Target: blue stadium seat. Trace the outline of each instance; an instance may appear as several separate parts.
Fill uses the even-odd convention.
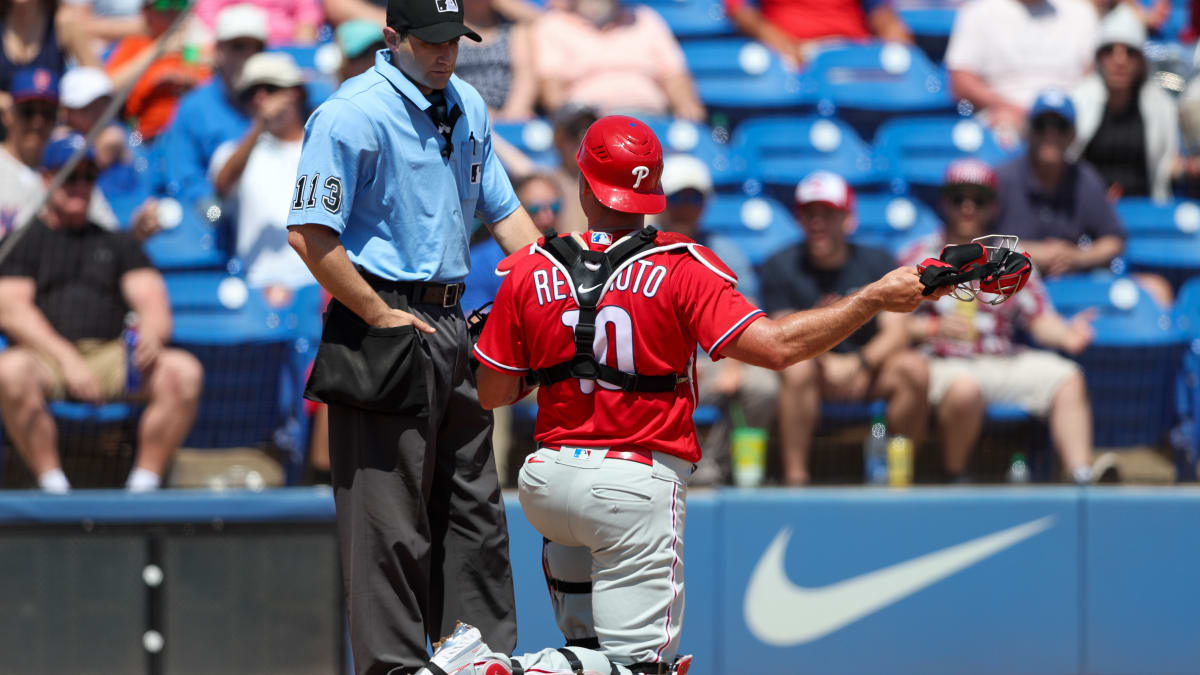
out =
[[[745,171],[748,177],[759,180],[781,198],[792,194],[796,185],[811,172],[821,169],[838,173],[857,189],[882,186],[888,177],[877,168],[873,151],[845,122],[832,118],[810,116],[754,119],[746,122],[737,128],[732,145],[734,171]]]
[[[681,40],[706,37],[714,37],[732,34],[737,30],[725,13],[722,0],[636,0],[637,4],[649,6],[661,15],[670,27],[675,36]]]
[[[180,206],[181,219],[176,226],[164,229],[151,237],[145,242],[144,248],[152,263],[160,270],[212,269],[223,267],[226,262],[226,255],[219,247],[217,231],[204,214],[198,212],[195,207]],[[166,198],[160,202],[174,202],[174,199]]]
[[[906,196],[882,195],[859,195],[857,199],[857,227],[850,240],[860,244],[884,249],[897,256],[918,239],[931,235],[939,229],[939,219],[927,205]]]
[[[1092,306],[1099,313],[1094,323],[1095,338],[1089,348],[1076,357],[1084,371],[1093,408],[1095,443],[1098,447],[1120,447],[1159,444],[1175,421],[1175,380],[1187,337],[1155,301],[1131,279],[1098,274],[1047,281],[1047,288],[1059,312],[1069,316]]]
[[[1182,366],[1176,378],[1176,405],[1181,423],[1175,445],[1179,451],[1177,455],[1178,479],[1190,482],[1197,480],[1197,465],[1200,460],[1200,278],[1185,283],[1176,299],[1174,313],[1176,325],[1187,335],[1189,343],[1183,354]]]
[[[957,10],[962,3],[956,0],[904,0],[895,4],[898,13],[914,35],[948,38],[952,29]]]
[[[706,125],[667,117],[646,116],[641,118],[654,132],[659,138],[666,154],[688,154],[694,156],[706,164],[711,174],[714,185],[718,188],[726,188],[739,185],[743,178],[742,173],[734,170],[728,147],[715,139],[713,129]]]
[[[955,159],[972,157],[996,166],[1014,155],[1015,151],[1002,149],[991,132],[976,121],[956,116],[901,118],[890,120],[880,127],[874,139],[880,168],[893,178],[905,182],[914,195],[932,205],[936,204],[936,192],[942,183],[946,167]]]
[[[539,118],[523,122],[497,122],[492,126],[495,133],[526,155],[535,163],[549,169],[557,168],[560,164],[559,158],[553,143],[553,127],[545,120]]]
[[[753,265],[760,265],[773,254],[803,239],[803,233],[790,214],[781,204],[769,198],[718,194],[713,197],[706,208],[701,224],[703,230],[718,233],[738,243],[742,248]]]
[[[1129,238],[1123,256],[1133,270],[1154,272],[1163,276],[1177,289],[1189,278],[1200,273],[1200,202],[1182,200],[1160,203],[1144,198],[1125,198],[1116,203],[1116,210],[1127,230]]]
[[[885,119],[901,115],[926,114],[952,111],[953,105],[943,73],[916,47],[896,43],[847,44],[819,51],[809,69],[809,74],[817,83],[817,94],[820,100],[831,102],[839,118],[851,123],[863,138],[870,138]]]
[[[815,102],[815,85],[811,80],[790,71],[777,55],[761,44],[740,38],[692,41],[682,44],[690,72],[695,80],[702,101],[711,108],[739,118],[749,111],[773,111],[796,110],[812,106]]]
[[[1157,202],[1148,198],[1126,197],[1116,202],[1115,209],[1131,238],[1150,237],[1170,237],[1191,238],[1200,233],[1200,203],[1190,200],[1176,200],[1165,202]]]

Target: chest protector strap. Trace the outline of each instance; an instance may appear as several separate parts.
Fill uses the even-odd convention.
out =
[[[575,354],[569,359],[549,367],[533,370],[530,376],[538,384],[544,386],[572,378],[602,381],[631,392],[656,393],[673,392],[678,384],[688,380],[687,374],[648,375],[626,372],[601,363],[595,358],[593,345],[596,334],[597,305],[605,289],[623,263],[655,246],[656,228],[646,227],[632,236],[602,252],[590,250],[581,246],[574,237],[560,237],[552,231],[546,232],[543,251],[561,265],[567,276],[579,309],[579,318],[574,330]]]

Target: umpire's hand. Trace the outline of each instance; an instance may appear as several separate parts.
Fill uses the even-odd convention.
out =
[[[883,311],[912,313],[924,300],[936,300],[952,292],[953,286],[940,287],[928,296],[923,295],[926,286],[920,281],[920,274],[916,267],[909,266],[895,269],[868,287],[874,295],[883,302]]]
[[[381,315],[379,319],[375,321],[373,325],[378,328],[388,328],[408,325],[412,325],[418,330],[427,334],[431,334],[436,332],[435,328],[409,312],[397,309],[391,309],[386,313]]]

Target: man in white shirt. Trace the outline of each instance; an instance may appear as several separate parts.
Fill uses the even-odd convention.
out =
[[[945,58],[954,97],[971,101],[993,127],[1016,139],[1015,131],[1020,129],[1037,94],[1048,89],[1071,90],[1092,67],[1099,21],[1094,6],[1084,0],[972,0],[958,10]]]
[[[294,180],[299,163],[304,133],[306,103],[302,73],[289,55],[279,53],[260,53],[247,60],[235,92],[253,114],[252,126],[241,140],[228,142],[217,148],[210,166],[210,175],[217,193],[223,199],[236,201],[237,226],[236,252],[243,264],[249,286],[267,288],[268,296],[315,283],[310,271],[288,244],[286,224],[295,187]]]

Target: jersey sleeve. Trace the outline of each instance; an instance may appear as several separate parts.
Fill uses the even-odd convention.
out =
[[[115,239],[119,262],[120,275],[136,269],[149,268],[154,267],[144,250],[140,241],[131,233],[127,231],[112,233]]]
[[[704,351],[715,361],[721,359],[720,350],[756,320],[767,315],[752,304],[734,288],[733,283],[689,255],[679,262],[674,272],[675,307],[681,321],[689,330]]]
[[[493,147],[493,136],[489,119],[489,128],[483,144],[483,162],[480,193],[476,206],[476,215],[485,223],[492,224],[504,219],[515,211],[520,204],[507,173]]]
[[[511,375],[519,375],[529,371],[530,359],[517,303],[517,293],[515,287],[519,280],[511,275],[503,279],[483,331],[474,349],[474,354],[480,363],[500,373]]]
[[[366,114],[351,102],[335,98],[324,103],[315,111],[306,124],[299,167],[287,224],[291,226],[313,223],[328,226],[340,235],[346,228],[359,186],[374,180],[374,173],[362,168],[375,166],[380,149],[375,132]]]

